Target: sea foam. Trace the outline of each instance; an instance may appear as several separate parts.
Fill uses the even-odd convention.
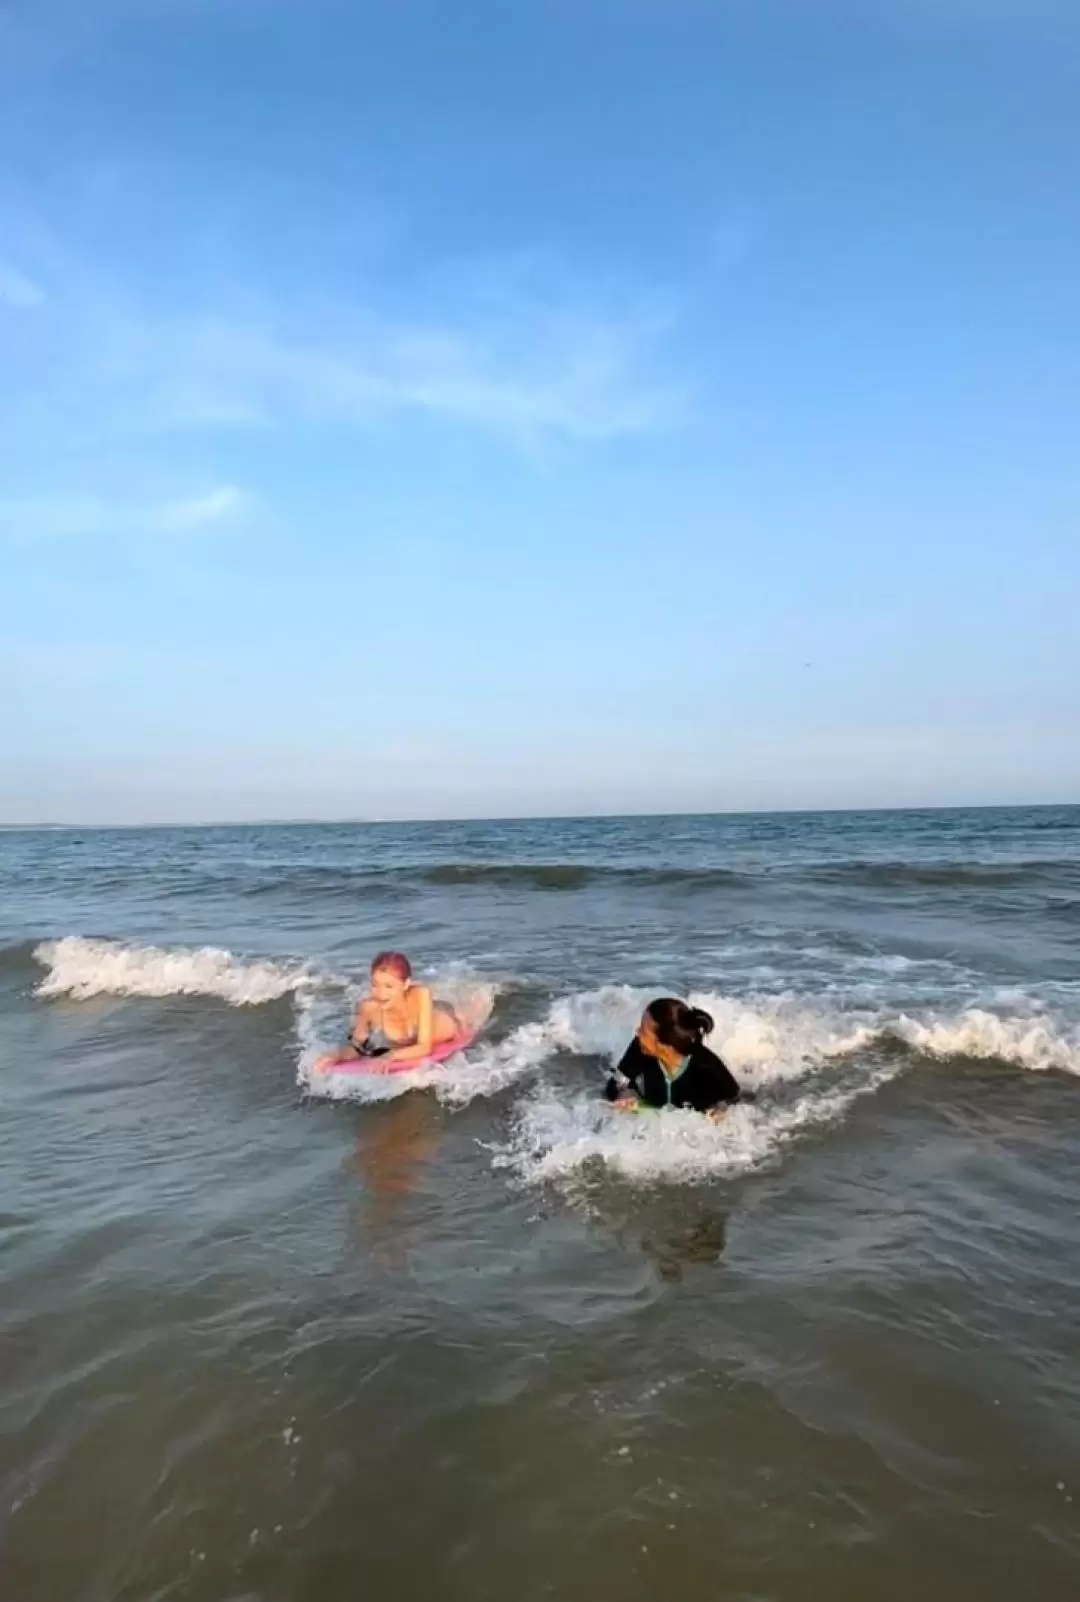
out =
[[[517,1058],[521,1071],[537,1080],[515,1106],[507,1139],[494,1145],[494,1161],[526,1182],[576,1183],[598,1166],[634,1181],[699,1181],[736,1174],[774,1159],[787,1145],[816,1128],[839,1122],[857,1100],[872,1094],[912,1065],[911,1055],[887,1049],[899,1042],[923,1057],[993,1059],[1031,1071],[1060,1070],[1080,1075],[1080,1032],[1052,1016],[999,1015],[973,1007],[916,1019],[882,1009],[854,1011],[803,997],[723,997],[704,993],[690,998],[713,1015],[717,1028],[709,1041],[760,1100],[735,1106],[716,1124],[686,1111],[639,1117],[614,1111],[599,1098],[600,1071],[593,1090],[571,1091],[535,1069],[559,1053],[599,1058],[602,1071],[617,1061],[632,1034],[649,994],[621,987],[608,987],[556,1000],[543,1026],[530,1026],[527,1047]],[[513,1036],[501,1048],[506,1062],[514,1061]]]
[[[277,1000],[314,981],[308,964],[242,960],[227,950],[210,947],[195,949],[169,949],[77,936],[38,944],[33,955],[48,971],[34,992],[42,997],[69,996],[80,1001],[102,995],[153,998],[181,995],[213,996],[235,1006],[254,1006]]]
[[[164,998],[177,995],[208,996],[241,1008],[293,997],[298,1083],[308,1094],[333,1100],[382,1101],[423,1088],[453,1108],[514,1091],[507,1138],[493,1149],[495,1161],[528,1181],[578,1176],[596,1162],[634,1179],[699,1179],[737,1172],[766,1161],[807,1131],[842,1119],[850,1106],[910,1066],[914,1058],[997,1061],[1030,1071],[1062,1071],[1080,1076],[1080,1028],[1049,1011],[1036,999],[1012,993],[994,1004],[904,1013],[880,1004],[852,1006],[826,996],[755,994],[734,997],[704,992],[689,998],[712,1014],[717,1027],[709,1040],[759,1102],[735,1107],[718,1126],[689,1113],[641,1119],[612,1113],[599,1094],[605,1072],[623,1054],[651,992],[620,985],[573,993],[552,1000],[544,1014],[500,1036],[487,1034],[499,987],[459,966],[428,977],[434,988],[482,1033],[474,1045],[445,1064],[392,1075],[311,1075],[316,1059],[340,1041],[363,982],[321,971],[309,961],[247,960],[221,948],[166,948],[75,936],[40,944],[33,955],[47,971],[36,990],[38,996]]]

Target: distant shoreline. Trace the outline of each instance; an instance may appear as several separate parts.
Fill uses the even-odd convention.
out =
[[[426,827],[465,824],[536,824],[540,823],[670,819],[799,817],[888,815],[1069,810],[1080,807],[1080,800],[1063,801],[951,804],[884,805],[860,807],[802,807],[755,809],[719,809],[707,811],[665,811],[523,814],[508,814],[383,818],[348,817],[276,817],[241,819],[217,819],[178,821],[0,823],[0,833],[48,833],[265,828],[376,827]]]

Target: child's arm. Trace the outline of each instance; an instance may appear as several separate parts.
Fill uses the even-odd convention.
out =
[[[361,1001],[356,1008],[351,1031],[346,1042],[340,1049],[320,1057],[314,1066],[314,1073],[321,1074],[332,1071],[334,1065],[348,1058],[361,1056],[363,1045],[371,1031],[371,1016],[368,1001]]]
[[[370,1035],[372,1025],[371,1012],[371,1005],[369,999],[362,999],[356,1006],[352,1027],[347,1044],[359,1053]]]
[[[640,1048],[635,1038],[614,1070],[614,1075],[607,1080],[604,1093],[607,1100],[622,1108],[637,1105],[641,1098],[641,1090],[637,1080],[641,1070],[641,1055]]]

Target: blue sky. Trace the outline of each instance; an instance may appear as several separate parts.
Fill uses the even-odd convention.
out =
[[[1069,0],[126,0],[7,0],[0,36],[0,821],[128,821],[930,804],[1080,800],[1080,12]]]

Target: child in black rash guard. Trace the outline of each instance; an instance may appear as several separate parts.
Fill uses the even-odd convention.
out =
[[[635,1037],[615,1071],[628,1083],[636,1101],[627,1104],[625,1090],[613,1076],[604,1088],[607,1099],[620,1104],[688,1108],[720,1117],[727,1105],[740,1100],[740,1086],[721,1059],[703,1044],[704,1036],[712,1032],[713,1020],[709,1014],[674,998],[658,998],[647,1006]]]

